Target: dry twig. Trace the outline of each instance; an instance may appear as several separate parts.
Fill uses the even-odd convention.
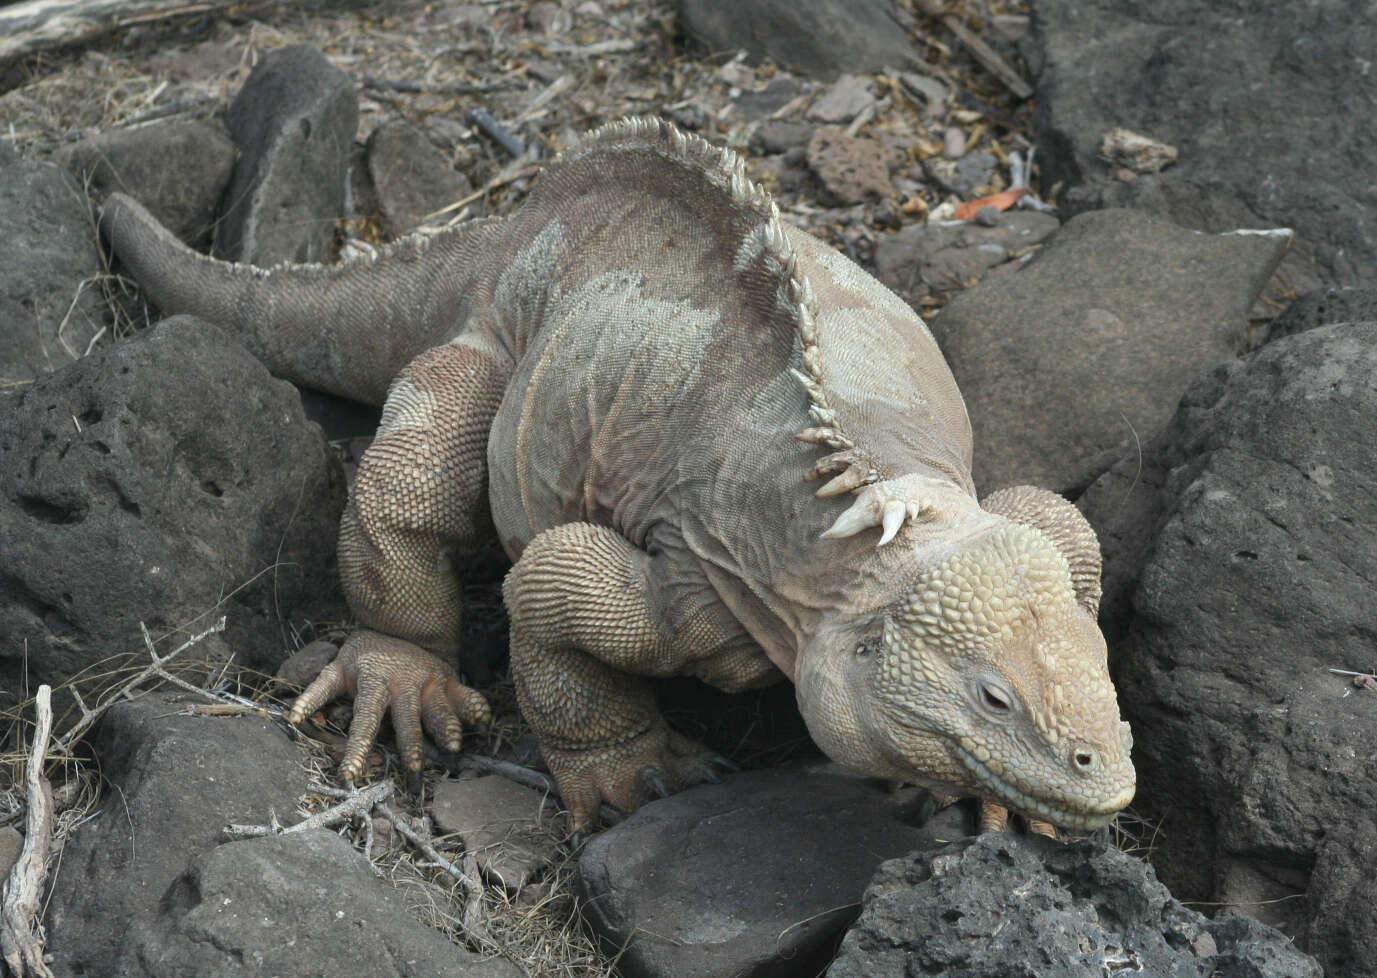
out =
[[[53,804],[50,787],[42,773],[52,727],[51,687],[41,684],[35,698],[36,724],[25,776],[27,792],[27,812],[25,842],[19,858],[11,871],[4,888],[3,913],[0,917],[0,952],[12,974],[19,978],[31,975],[52,978],[52,973],[43,960],[42,945],[31,924],[38,918],[39,900],[46,871],[46,859],[51,839]]]
[[[371,817],[372,809],[391,798],[395,792],[395,787],[389,780],[361,789],[337,793],[344,798],[339,804],[310,816],[298,823],[285,827],[278,823],[275,812],[270,812],[270,824],[264,825],[229,824],[223,831],[233,838],[245,838],[294,833],[316,829],[326,829],[359,818],[367,819]],[[312,790],[319,793],[335,795],[338,790],[319,785],[312,785]]]
[[[119,699],[129,698],[140,685],[152,678],[158,678],[214,700],[214,695],[172,675],[166,666],[175,658],[210,635],[225,631],[226,617],[222,616],[209,628],[191,637],[172,651],[160,657],[155,650],[151,636],[141,622],[145,645],[152,663],[121,684],[103,693],[94,707],[88,707],[74,684],[69,689],[82,715],[55,743],[54,750],[63,753],[70,753],[72,748],[101,716],[107,708]]]

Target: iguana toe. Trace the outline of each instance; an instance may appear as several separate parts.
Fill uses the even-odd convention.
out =
[[[351,782],[362,778],[367,757],[385,713],[391,712],[399,753],[408,772],[419,773],[424,764],[422,729],[447,750],[457,751],[461,745],[463,726],[490,722],[491,713],[482,695],[461,684],[453,668],[429,652],[407,641],[363,629],[351,636],[339,654],[295,702],[288,718],[298,724],[327,701],[353,693],[354,713],[340,766],[341,777]]]
[[[653,767],[642,770],[640,776],[651,795],[658,799],[668,798],[671,792],[660,775]]]
[[[1008,831],[1009,810],[1000,804],[986,799],[981,799],[979,809],[979,834],[991,832],[1004,832]],[[1025,817],[1024,821],[1027,832],[1052,838],[1058,838],[1057,828],[1049,822]]]
[[[596,830],[599,806],[604,801],[616,809],[629,812],[652,800],[664,797],[706,780],[711,769],[706,762],[710,755],[704,747],[672,731],[661,721],[636,737],[615,745],[565,749],[542,745],[545,759],[559,786],[561,797],[572,818],[574,831],[586,833]]]

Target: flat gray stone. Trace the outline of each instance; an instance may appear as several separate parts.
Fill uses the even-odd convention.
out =
[[[930,324],[963,393],[974,431],[974,480],[982,493],[1022,482],[1065,492],[1076,492],[1163,427],[1187,386],[1203,371],[1238,354],[1244,347],[1247,312],[1285,252],[1287,238],[1276,234],[1201,235],[1131,210],[1104,210],[1083,214],[1068,223],[1016,274],[993,277],[956,296]]]
[[[559,848],[548,822],[557,815],[554,809],[544,810],[544,794],[496,775],[488,775],[468,780],[437,782],[430,813],[439,831],[459,834],[467,850],[474,852],[480,869],[490,881],[515,894],[555,860]]]
[[[732,775],[722,785],[698,787],[643,807],[624,822],[591,839],[580,856],[578,883],[585,915],[610,951],[624,949],[618,964],[625,978],[691,975],[700,978],[814,975],[830,956],[840,933],[853,921],[861,893],[880,861],[961,833],[946,822],[917,827],[925,794],[913,788],[891,795],[875,782],[844,773],[834,764],[813,765]]]
[[[113,706],[96,727],[93,746],[103,776],[111,785],[98,816],[75,829],[66,846],[46,921],[56,974],[107,975],[126,948],[131,928],[153,920],[170,885],[196,857],[215,848],[222,840],[223,826],[231,822],[264,824],[273,808],[288,822],[308,785],[303,756],[274,722],[256,716],[218,717],[179,715],[179,710],[201,698],[153,696]]]
[[[874,105],[876,100],[870,91],[870,79],[854,75],[846,74],[837,79],[809,108],[807,116],[810,120],[827,124],[847,124],[867,108]]]
[[[398,978],[519,978],[520,969],[501,958],[485,958],[452,944],[442,933],[415,920],[407,907],[413,898],[376,877],[362,854],[333,832],[320,830],[226,843],[198,858],[174,883],[160,903],[157,917],[137,930],[117,966],[118,974],[132,978],[240,978],[245,975],[333,978],[344,975],[388,976]]]

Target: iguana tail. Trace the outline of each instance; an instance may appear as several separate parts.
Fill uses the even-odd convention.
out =
[[[212,259],[185,246],[141,205],[123,194],[112,194],[101,213],[100,228],[113,251],[163,315],[192,314],[237,332],[269,370],[298,384],[373,405],[382,405],[392,378],[416,355],[453,338],[465,327],[475,280],[503,229],[503,220],[474,221],[430,237],[413,236],[400,240],[374,258],[332,266],[284,264],[268,269]]]

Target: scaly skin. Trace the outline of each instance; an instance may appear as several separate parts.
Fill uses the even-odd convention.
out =
[[[364,630],[294,708],[296,718],[330,697],[358,689],[345,776],[358,776],[363,752],[390,707],[408,765],[418,769],[420,727],[449,747],[484,710],[453,674],[459,623],[458,591],[447,561],[494,529],[516,564],[505,584],[517,694],[580,831],[591,828],[601,801],[625,809],[715,775],[704,750],[667,729],[648,690],[650,677],[691,674],[731,691],[789,677],[812,735],[833,758],[863,770],[985,800],[985,825],[1000,825],[1007,806],[1034,820],[1087,830],[1105,822],[1132,797],[1134,776],[1098,629],[1099,555],[1093,532],[1074,509],[1054,495],[1022,486],[977,503],[970,477],[970,428],[957,387],[926,328],[908,307],[845,258],[783,222],[737,158],[656,120],[632,120],[602,129],[547,170],[517,215],[398,244],[373,262],[333,269],[293,266],[264,271],[218,263],[185,250],[132,201],[112,196],[100,223],[116,252],[163,312],[191,312],[241,331],[272,370],[299,383],[377,404],[388,391],[380,435],[365,457],[341,531],[341,575]]]

